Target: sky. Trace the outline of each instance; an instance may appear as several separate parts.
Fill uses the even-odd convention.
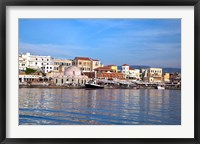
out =
[[[19,53],[25,53],[29,52],[33,55],[48,55],[54,58],[71,59],[78,56],[81,57],[88,57],[101,60],[104,65],[114,64],[119,66],[123,64],[136,65],[142,65],[154,67],[162,67],[181,68],[181,19],[121,19],[116,19],[19,19]]]

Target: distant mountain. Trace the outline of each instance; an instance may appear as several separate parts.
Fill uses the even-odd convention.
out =
[[[163,68],[163,72],[166,73],[166,72],[169,73],[175,73],[176,72],[181,73],[181,68]]]
[[[163,73],[167,73],[165,72],[170,73],[175,73],[176,72],[181,73],[181,68],[161,68],[163,69]],[[129,66],[135,69],[143,69],[150,68],[150,66],[146,66],[140,65],[142,66],[136,65],[131,65],[133,66]],[[118,66],[118,69],[121,70],[122,70],[122,66]]]
[[[135,66],[129,66],[135,69],[143,69],[150,68],[150,66],[146,66],[140,65],[142,66],[137,65],[133,65]],[[122,66],[118,66],[118,69],[121,70],[122,70]]]

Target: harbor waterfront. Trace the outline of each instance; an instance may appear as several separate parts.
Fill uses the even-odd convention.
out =
[[[71,89],[65,89],[31,88],[19,88],[19,125],[181,125],[181,90],[173,90],[141,89]]]

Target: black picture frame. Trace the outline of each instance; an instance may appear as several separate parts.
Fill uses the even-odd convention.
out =
[[[200,55],[200,10],[200,0],[1,0],[0,3],[0,48],[0,61],[1,65],[0,76],[0,95],[1,93],[0,100],[0,142],[7,144],[23,144],[28,143],[49,144],[54,143],[83,144],[81,143],[88,144],[92,143],[101,144],[115,144],[113,143],[120,144],[155,144],[159,143],[168,144],[200,144],[200,108],[199,87],[198,89],[200,78],[199,80],[200,65],[199,67]],[[69,6],[194,6],[195,10],[195,26],[194,24],[195,32],[195,62],[194,77],[195,75],[194,89],[195,93],[194,98],[195,98],[194,105],[195,116],[194,119],[195,129],[194,134],[194,138],[136,138],[120,139],[122,138],[117,139],[111,138],[107,139],[103,138],[98,138],[94,139],[86,138],[85,139],[81,138],[73,139],[75,138],[64,138],[60,139],[56,138],[49,139],[45,138],[34,138],[36,139],[30,138],[31,139],[23,138],[18,139],[14,138],[6,138],[6,7],[9,6],[64,6]]]

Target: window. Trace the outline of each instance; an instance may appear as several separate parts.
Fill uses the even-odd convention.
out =
[[[43,63],[42,64],[43,66]]]
[[[48,67],[47,68],[48,70]]]
[[[52,67],[49,68],[52,69]]]
[[[42,60],[43,62],[43,59]]]
[[[63,84],[63,79],[61,79],[61,83]]]
[[[34,64],[37,65],[37,62]]]
[[[49,65],[49,63],[46,64]]]
[[[49,59],[46,60],[49,61]]]
[[[73,71],[73,75],[75,75],[75,71]]]
[[[79,62],[79,66],[80,65],[83,63]]]
[[[37,61],[37,58],[36,59]]]

